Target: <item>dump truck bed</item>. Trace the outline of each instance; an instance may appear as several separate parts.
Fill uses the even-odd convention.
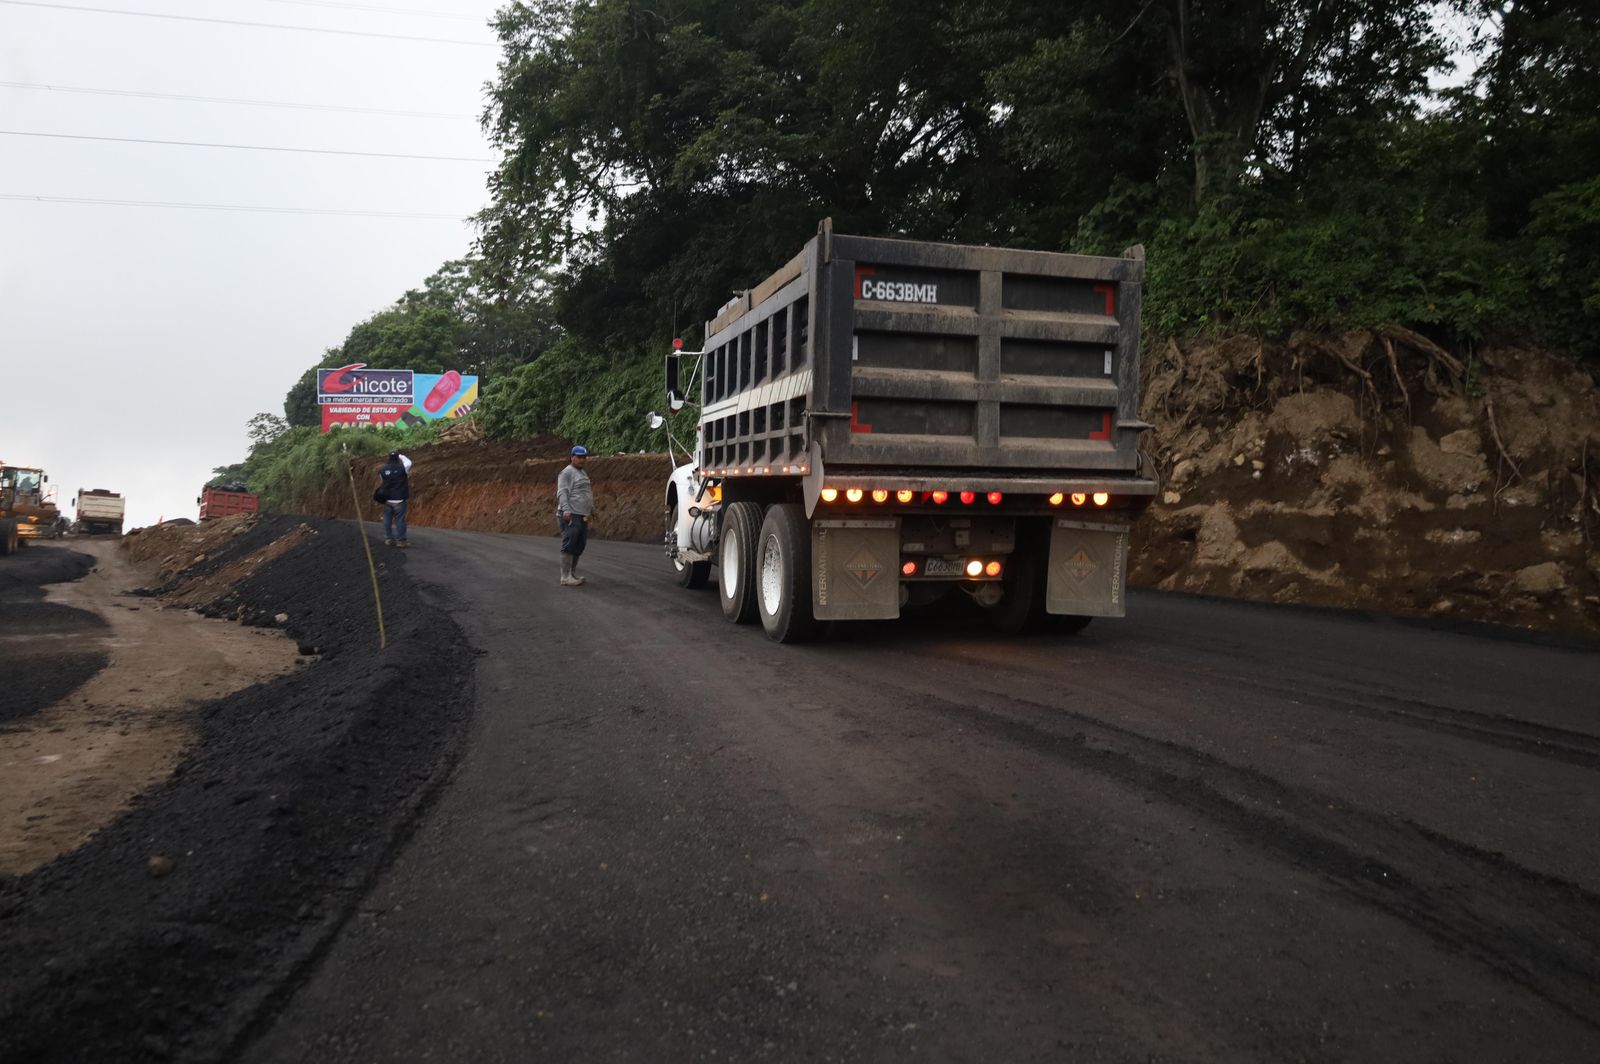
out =
[[[721,476],[777,476],[857,468],[915,476],[964,474],[991,484],[996,477],[1056,481],[1065,476],[1126,479],[1139,476],[1138,435],[1149,427],[1138,417],[1139,327],[1144,266],[1142,248],[1115,258],[846,236],[825,223],[798,257],[709,321],[702,387],[704,469]],[[1154,483],[1140,476],[1140,491],[1154,491]]]

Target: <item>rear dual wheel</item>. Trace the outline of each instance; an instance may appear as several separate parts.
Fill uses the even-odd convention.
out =
[[[814,616],[812,599],[810,538],[808,524],[799,504],[786,503],[772,506],[767,511],[760,534],[759,590],[758,601],[760,619],[769,638],[781,643],[807,642],[816,638],[820,627]]]

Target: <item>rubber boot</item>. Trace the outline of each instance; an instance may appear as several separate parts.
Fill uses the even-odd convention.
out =
[[[567,587],[575,587],[580,585],[573,575],[574,560],[572,555],[565,553],[560,554],[561,562],[561,573],[560,586]]]
[[[577,570],[581,559],[581,555],[572,555],[571,568],[571,576],[575,582],[575,586],[581,586],[585,584],[585,578],[579,574]]]

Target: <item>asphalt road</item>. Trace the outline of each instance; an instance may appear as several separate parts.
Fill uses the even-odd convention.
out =
[[[408,563],[480,648],[478,717],[463,761],[407,847],[247,1059],[258,1061],[784,1060],[1565,1061],[1600,1060],[1600,654],[1354,617],[1136,593],[1125,622],[1098,622],[1079,636],[1008,640],[949,623],[870,626],[823,645],[785,648],[723,622],[714,593],[680,591],[654,547],[592,544],[586,589],[559,589],[554,540],[415,529]]]

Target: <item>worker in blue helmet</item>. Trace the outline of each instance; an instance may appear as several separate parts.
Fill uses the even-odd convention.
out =
[[[558,478],[557,491],[557,513],[561,536],[561,587],[581,587],[586,582],[577,572],[578,564],[586,545],[588,525],[594,511],[594,497],[590,478],[585,468],[588,452],[583,446],[573,446],[569,465],[562,470]]]

